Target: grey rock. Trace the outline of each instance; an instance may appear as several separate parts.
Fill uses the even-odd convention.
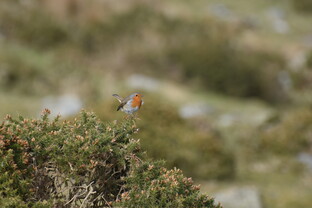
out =
[[[289,32],[290,28],[288,23],[286,20],[285,15],[286,17],[284,10],[280,9],[282,8],[275,7],[273,7],[269,9],[267,13],[269,18],[270,18],[272,25],[273,29],[278,33],[285,34]]]
[[[229,114],[226,114],[220,115],[217,121],[217,125],[221,127],[228,127],[232,126],[235,122],[239,120],[238,116],[233,114],[227,113]]]
[[[305,153],[301,153],[297,156],[297,160],[306,166],[311,173],[312,171],[312,154]]]
[[[158,89],[159,89],[160,84],[158,80],[154,79],[154,78],[139,74],[132,74],[134,75],[130,75],[126,82],[129,87],[137,89],[142,89],[148,91],[155,91]]]
[[[212,10],[214,13],[215,14],[223,17],[227,17],[232,15],[232,13],[229,9],[228,7],[223,4],[216,4],[212,6]]]
[[[216,203],[220,202],[225,208],[262,208],[262,204],[259,191],[254,187],[234,187],[236,188],[231,188],[220,192],[216,194],[215,195],[215,199]]]
[[[289,57],[288,65],[289,67],[292,71],[296,71],[296,72],[305,67],[307,62],[307,56],[306,52],[302,51],[300,51],[296,53],[293,53],[291,57]]]
[[[179,114],[181,117],[186,119],[191,118],[207,115],[215,111],[214,110],[214,109],[206,104],[200,103],[194,103],[196,104],[191,104],[183,105],[179,110]]]
[[[222,4],[215,4],[213,5],[209,8],[209,11],[214,15],[223,20],[227,21],[231,21],[235,19],[235,15],[234,15],[233,11],[230,10],[226,5]]]
[[[243,17],[241,21],[244,27],[245,26],[246,28],[253,29],[258,28],[262,25],[261,24],[257,16],[248,16],[244,18]]]
[[[306,35],[305,37],[303,37],[302,41],[306,47],[311,48],[312,48],[312,34],[310,34]]]
[[[292,79],[291,78],[288,72],[284,70],[279,72],[277,77],[278,81],[283,89],[283,90],[287,92],[292,89],[293,85]]]
[[[82,101],[81,100],[77,95],[71,94],[66,94],[58,97],[54,97],[50,96],[43,98],[42,104],[43,108],[47,108],[51,110],[51,114],[55,116],[55,115],[60,114],[65,117],[69,116],[74,115],[79,112],[83,105]]]

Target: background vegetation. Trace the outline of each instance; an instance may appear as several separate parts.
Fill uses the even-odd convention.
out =
[[[133,0],[121,3],[116,1],[38,0],[23,1],[1,0],[0,8],[0,116],[4,118],[6,114],[29,117],[38,117],[43,108],[51,108],[53,116],[59,113],[64,115],[63,119],[72,120],[82,107],[93,111],[105,122],[122,121],[124,115],[116,111],[117,102],[110,94],[117,93],[124,96],[135,91],[145,94],[145,103],[139,113],[136,124],[140,131],[139,140],[148,158],[166,160],[166,168],[178,167],[189,177],[202,184],[202,191],[212,195],[227,188],[253,185],[260,192],[263,207],[311,207],[311,172],[308,165],[300,159],[303,154],[311,158],[311,87],[312,73],[311,26],[312,16],[308,1],[263,1],[257,0],[219,1],[149,1]],[[140,184],[130,195],[134,195],[144,189],[144,184]],[[161,180],[158,173],[154,172],[155,180]],[[130,203],[138,203],[142,198],[138,198]],[[22,181],[18,186],[24,191]],[[179,199],[177,203],[188,203]],[[13,182],[8,181],[7,188]],[[12,193],[15,198],[15,188]],[[129,184],[133,182],[130,177]]]

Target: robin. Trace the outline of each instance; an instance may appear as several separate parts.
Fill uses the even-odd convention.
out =
[[[145,104],[144,103],[142,99],[143,95],[142,95],[138,93],[134,93],[124,98],[116,94],[111,95],[114,96],[120,103],[120,104],[117,109],[118,112],[120,110],[128,114],[132,114],[136,112],[140,109],[141,105]]]

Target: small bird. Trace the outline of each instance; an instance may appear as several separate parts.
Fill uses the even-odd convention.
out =
[[[145,104],[144,103],[142,99],[143,95],[142,95],[138,93],[134,93],[124,98],[116,94],[111,95],[114,96],[120,103],[120,104],[117,109],[118,112],[120,110],[128,114],[132,114],[136,112],[140,109],[141,105]]]

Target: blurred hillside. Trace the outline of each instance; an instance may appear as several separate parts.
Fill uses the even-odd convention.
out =
[[[312,183],[311,179],[312,159],[311,112],[312,92],[312,7],[309,0],[269,1],[254,0],[166,1],[131,0],[123,2],[108,0],[94,0],[90,1],[74,0],[1,0],[0,5],[0,117],[7,114],[37,117],[43,108],[50,108],[54,114],[62,114],[64,119],[70,119],[82,108],[92,110],[104,121],[122,120],[124,115],[116,110],[117,102],[110,94],[117,93],[124,96],[135,91],[143,92],[145,103],[139,113],[137,124],[140,128],[139,136],[143,147],[149,157],[166,160],[169,167],[178,166],[187,175],[195,178],[209,194],[214,193],[225,203],[241,190],[251,193],[257,207],[287,208],[292,207],[311,207]]]

